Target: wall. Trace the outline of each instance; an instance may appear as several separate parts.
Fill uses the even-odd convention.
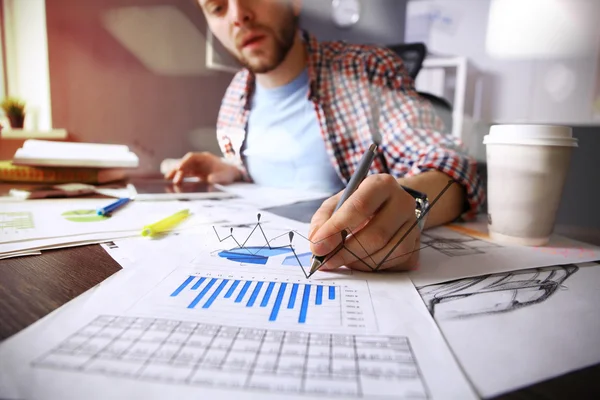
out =
[[[408,0],[361,0],[361,13],[359,21],[350,28],[338,28],[331,20],[332,0],[304,0],[300,22],[301,26],[312,32],[321,40],[343,40],[353,43],[364,43],[393,44],[402,43],[404,39],[404,26],[406,15],[406,5]]]
[[[590,24],[594,15],[600,15],[600,2],[593,0],[561,0],[576,22],[587,27],[588,42],[595,42],[596,48],[576,57],[548,57],[502,58],[490,55],[486,46],[491,0],[412,0],[408,5],[408,15],[415,7],[422,8],[426,3],[442,17],[447,16],[453,21],[448,24],[432,23],[427,26],[426,21],[408,22],[406,37],[410,40],[414,37],[425,38],[429,49],[433,54],[466,56],[473,67],[481,73],[480,123],[476,125],[471,142],[479,144],[491,123],[513,123],[518,122],[587,125],[596,123],[592,111],[595,84],[600,77],[597,69],[600,40],[600,27],[596,24]],[[562,32],[558,27],[554,33],[556,37],[546,37],[546,42],[560,39]],[[475,155],[482,160],[485,156],[483,146],[478,146]]]
[[[7,84],[6,93],[11,96],[16,96],[25,100],[27,105],[26,114],[25,128],[47,130],[52,128],[52,123],[50,101],[50,90],[48,66],[48,51],[47,46],[45,0],[30,0],[26,1],[10,0],[4,0],[3,7],[5,26],[5,41]]]
[[[585,124],[591,121],[591,103],[596,77],[596,64],[600,41],[600,29],[597,24],[591,25],[591,16],[600,14],[600,2],[593,0],[558,0],[564,3],[566,11],[572,12],[575,23],[590,27],[586,33],[597,46],[584,55],[575,57],[544,57],[502,58],[490,55],[486,47],[491,0],[455,0],[451,1],[433,0],[411,2],[409,8],[418,3],[431,3],[432,7],[450,16],[454,21],[453,29],[441,29],[435,24],[431,27],[427,45],[432,53],[467,56],[474,66],[489,75],[491,81],[485,93],[489,100],[485,116],[488,120],[498,122],[509,122],[522,121],[535,122]],[[563,91],[557,95],[553,94],[554,85],[559,83],[561,73],[566,70],[568,75]],[[556,38],[551,37],[543,38],[544,44],[557,40],[561,37],[562,31],[557,27]],[[544,10],[539,10],[541,18]]]
[[[232,77],[231,73],[208,70],[204,58],[206,25],[202,14],[190,0],[53,0],[46,3],[53,126],[67,129],[75,140],[105,143],[119,143],[129,145],[140,157],[143,170],[156,170],[161,160],[170,157],[179,157],[191,150],[219,151],[214,135],[214,127],[222,95]],[[370,0],[367,8],[364,1],[360,22],[350,30],[337,29],[330,20],[331,1],[305,0],[301,24],[322,39],[342,39],[358,42],[398,43],[403,40],[405,0]]]
[[[600,231],[600,213],[598,209],[598,200],[600,196],[600,160],[598,156],[600,149],[600,127],[582,126],[573,126],[573,135],[579,139],[578,147],[574,149],[569,170],[557,216],[557,224],[585,228],[593,228]]]
[[[127,144],[140,156],[141,170],[157,171],[161,161],[168,157],[180,157],[190,150],[220,151],[213,133],[221,98],[231,79],[231,74],[206,70],[204,56],[205,22],[201,12],[190,0],[53,0],[47,2],[47,18],[52,114],[54,126],[68,129],[72,138],[80,141]]]

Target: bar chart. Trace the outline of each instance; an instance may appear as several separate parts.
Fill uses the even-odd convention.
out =
[[[225,302],[247,308],[257,307],[262,308],[269,308],[268,321],[276,321],[282,309],[297,310],[297,323],[302,324],[307,322],[309,311],[316,307],[329,306],[336,309],[338,315],[336,317],[341,320],[341,302],[335,301],[339,294],[340,288],[335,286],[266,281],[256,281],[236,279],[212,278],[190,275],[171,293],[170,297],[177,297],[189,291],[193,292],[194,296],[187,306],[188,310],[198,308],[209,309],[218,305],[214,303]],[[314,291],[314,297],[310,294]]]
[[[277,278],[267,275],[262,277],[213,273],[203,274],[190,270],[170,274],[164,281],[135,304],[132,311],[138,315],[147,315],[173,317],[199,321],[217,321],[242,323],[287,329],[318,328],[330,329],[355,328],[364,331],[377,329],[368,286],[365,281],[354,280],[350,282],[336,281],[312,281]]]

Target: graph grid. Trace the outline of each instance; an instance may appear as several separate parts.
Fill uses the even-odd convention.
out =
[[[33,367],[93,374],[101,374],[122,378],[182,385],[196,385],[239,390],[273,391],[279,393],[356,397],[379,397],[425,399],[429,397],[411,348],[408,338],[399,336],[367,336],[280,331],[237,327],[163,319],[114,316],[102,315],[67,338],[56,347],[32,362]]]
[[[322,305],[326,302],[335,300],[340,287],[332,286],[278,282],[269,282],[234,279],[208,278],[201,276],[190,275],[171,293],[170,297],[177,297],[188,291],[194,292],[194,297],[186,308],[191,309],[195,308],[210,309],[216,301],[228,301],[247,308],[258,307],[265,308],[270,304],[271,310],[268,317],[269,321],[276,321],[282,307],[292,310],[299,304],[298,323],[306,323],[309,307]],[[316,294],[311,297],[311,290]],[[270,301],[272,296],[275,301]]]
[[[30,212],[0,212],[0,232],[5,233],[17,233],[21,230],[34,228],[33,217]]]

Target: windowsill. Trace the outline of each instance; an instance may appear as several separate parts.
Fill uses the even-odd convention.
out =
[[[52,139],[57,140],[61,140],[67,139],[67,131],[64,129],[38,130],[22,129],[14,129],[11,128],[7,129],[3,129],[0,133],[0,139],[37,139],[48,140]]]

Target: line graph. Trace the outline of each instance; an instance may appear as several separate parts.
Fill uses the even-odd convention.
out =
[[[238,240],[233,233],[235,228],[229,227],[229,235],[221,237],[213,225],[213,229],[220,243],[230,240],[234,242],[237,246],[233,248],[219,252],[219,256],[234,261],[264,265],[270,256],[288,253],[293,253],[286,257],[283,264],[298,266],[307,280],[313,275],[309,273],[312,254],[308,253],[296,254],[293,242],[295,236],[299,236],[306,241],[315,244],[309,238],[294,230],[285,233],[268,239],[261,225],[261,214],[258,212],[256,224],[244,240]],[[374,255],[367,252],[365,247],[356,236],[357,231],[348,227],[324,239],[326,240],[339,234],[340,244],[323,261],[322,265],[326,265],[335,255],[342,251],[348,252],[353,259],[357,260],[371,271],[376,272],[380,270],[384,264],[418,251],[431,245],[427,244],[411,251],[391,256],[394,252],[403,242],[422,219],[426,217],[431,209],[446,192],[455,181],[450,179],[447,184],[429,205],[401,236],[381,260],[375,262]],[[248,242],[254,234],[260,234],[264,240],[264,244],[260,246],[247,246]],[[351,249],[347,244],[350,237],[366,255],[362,256],[358,254],[356,249]],[[271,245],[287,235],[289,239],[289,244],[283,245]],[[398,235],[403,226],[399,226],[394,235]]]

